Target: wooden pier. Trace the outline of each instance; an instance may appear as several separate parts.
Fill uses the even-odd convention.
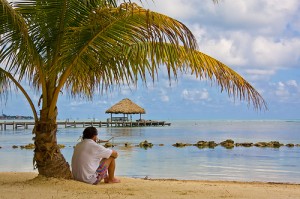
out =
[[[57,123],[58,127],[73,128],[78,128],[76,127],[82,128],[90,126],[101,127],[139,127],[160,126],[169,126],[172,124],[164,121],[156,121],[146,120],[144,121],[116,121],[108,122],[110,121],[105,122],[99,121],[64,121],[62,122],[58,121]],[[0,120],[0,126],[1,130],[12,129],[28,129],[31,125],[32,129],[35,123],[36,122],[28,121],[19,121],[15,122],[15,121],[10,122],[6,121],[2,122]]]

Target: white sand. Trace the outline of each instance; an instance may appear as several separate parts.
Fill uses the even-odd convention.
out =
[[[37,198],[49,199],[56,198],[106,198],[110,199],[119,198],[202,198],[270,198],[274,199],[277,198],[300,198],[300,184],[282,184],[270,183],[248,182],[234,182],[212,181],[199,181],[167,180],[150,180],[127,178],[120,178],[123,183],[115,184],[107,184],[101,183],[97,185],[91,185],[76,181],[70,180],[47,178],[40,176],[36,173],[4,172],[0,174],[0,199]]]

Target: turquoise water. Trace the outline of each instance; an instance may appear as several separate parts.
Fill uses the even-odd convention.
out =
[[[218,143],[227,139],[232,139],[236,142],[242,142],[279,141],[284,144],[292,143],[296,144],[300,144],[300,121],[171,121],[172,125],[161,127],[107,128],[105,127],[99,128],[101,139],[108,139],[114,137],[112,141],[115,145],[114,149],[119,152],[119,157],[117,160],[117,169],[116,174],[122,176],[143,178],[146,176],[153,178],[189,179],[198,180],[226,180],[247,181],[280,182],[300,183],[300,147],[294,147],[290,148],[285,146],[279,148],[235,147],[232,149],[228,149],[218,146],[212,149],[207,148],[201,149],[194,146],[190,146],[182,148],[173,147],[172,145],[178,142],[189,143],[195,143],[201,140],[209,141],[212,140]],[[0,131],[0,171],[33,171],[32,164],[33,150],[12,149],[12,145],[25,145],[29,143],[33,143],[32,138],[31,129],[26,130],[12,130]],[[82,132],[84,128],[65,128],[61,127],[57,133],[58,143],[66,145],[62,152],[68,162],[70,162],[74,146]],[[135,146],[140,142],[146,140],[154,144],[152,148],[145,149]],[[124,147],[125,142],[130,143],[132,147]]]

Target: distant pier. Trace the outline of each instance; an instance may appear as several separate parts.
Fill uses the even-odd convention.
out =
[[[164,121],[159,121],[145,120],[143,121],[108,121],[104,122],[100,121],[62,121],[64,122],[58,121],[57,123],[58,127],[73,128],[82,128],[90,126],[101,127],[137,127],[158,126],[169,126],[172,124]],[[12,129],[27,129],[31,126],[33,128],[35,124],[35,122],[29,121],[7,121],[1,122],[0,120],[0,126],[1,130]]]

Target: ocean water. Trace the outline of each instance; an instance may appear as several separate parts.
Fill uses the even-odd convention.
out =
[[[261,148],[257,147],[235,147],[231,149],[227,149],[221,146],[201,149],[195,146],[189,146],[181,148],[171,146],[178,142],[194,144],[201,140],[208,141],[214,141],[218,143],[230,138],[236,142],[245,142],[278,141],[284,144],[292,143],[295,144],[300,144],[300,121],[295,121],[171,121],[172,126],[156,127],[135,127],[131,128],[127,127],[97,127],[100,133],[98,137],[102,139],[108,139],[113,137],[112,143],[116,146],[112,148],[120,153],[117,162],[117,166],[116,175],[121,176],[141,178],[156,178],[200,180],[251,181],[274,182],[300,183],[300,147]],[[33,150],[27,150],[18,148],[12,149],[13,144],[18,146],[33,143],[32,138],[32,129],[23,130],[23,129],[16,130],[8,129],[0,132],[0,171],[26,171],[30,172],[35,171],[32,166]],[[73,151],[73,146],[75,146],[84,128],[68,128],[60,127],[57,133],[58,143],[67,146],[61,150],[67,160],[70,164]],[[135,146],[145,140],[154,144],[152,148],[145,149]],[[124,143],[129,143],[132,147],[125,147]]]

